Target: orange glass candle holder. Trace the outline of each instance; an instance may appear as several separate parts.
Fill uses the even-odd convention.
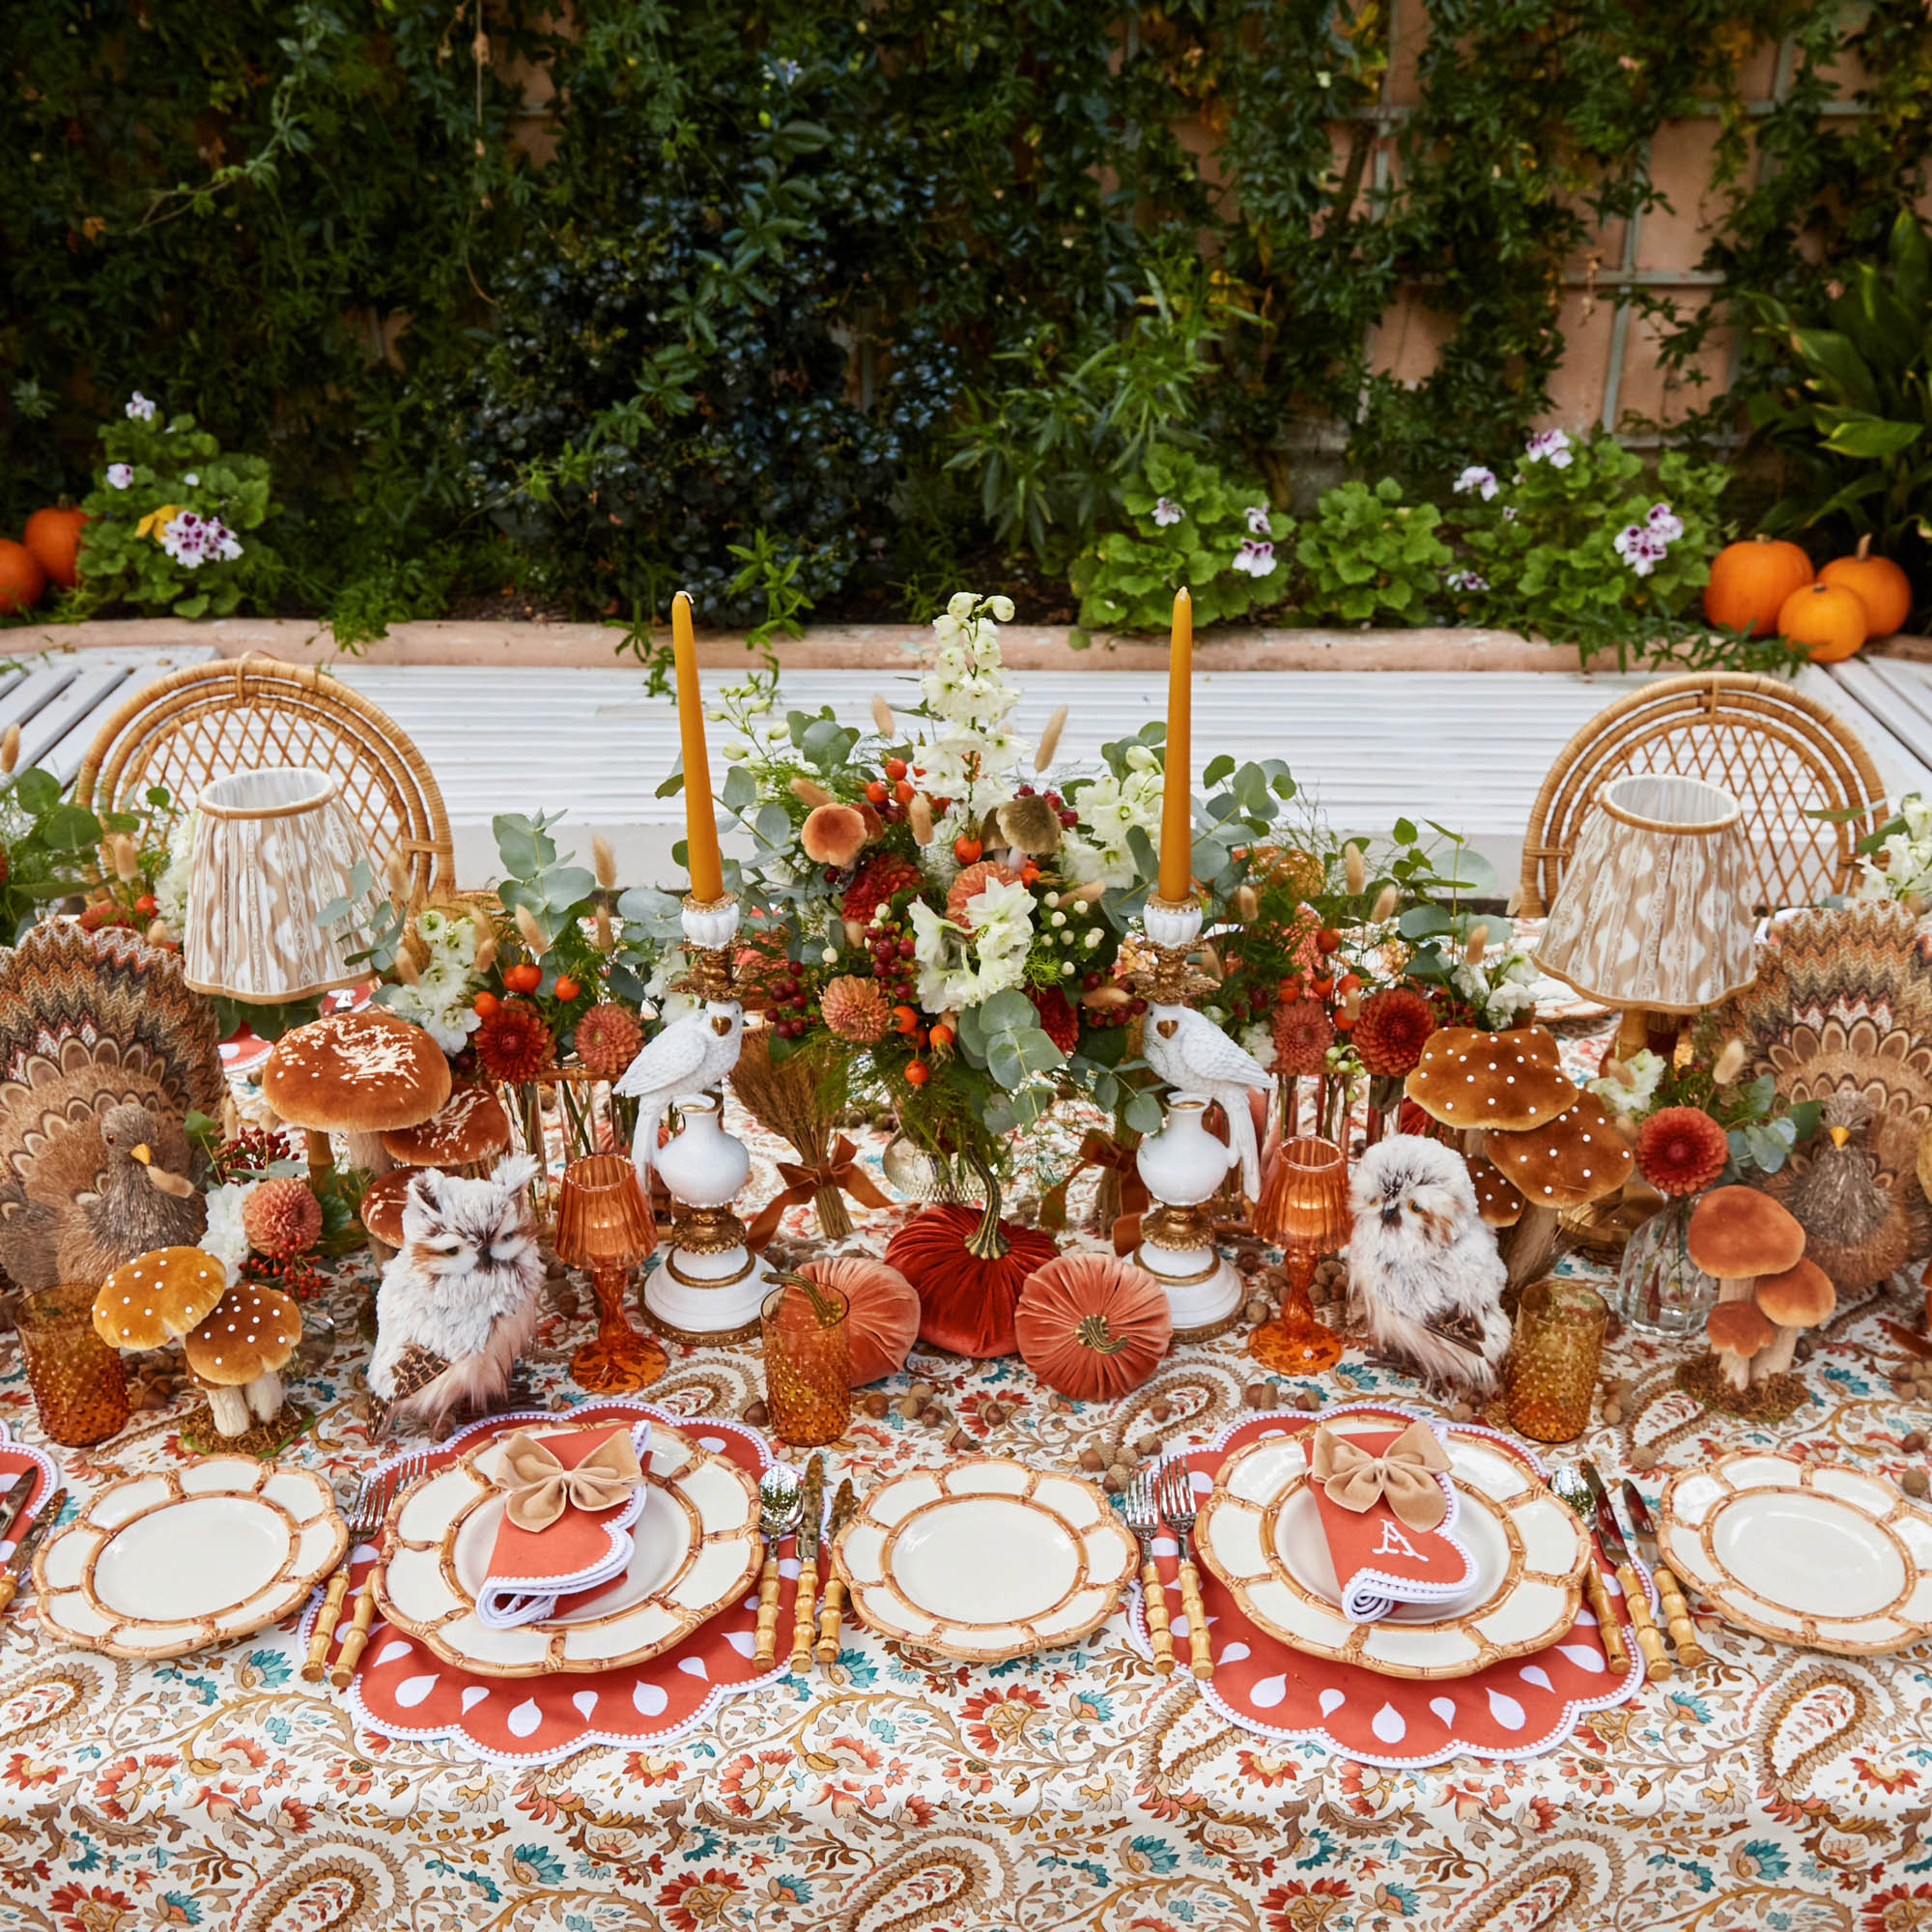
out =
[[[1309,1292],[1318,1261],[1347,1241],[1351,1231],[1346,1156],[1336,1142],[1306,1134],[1286,1140],[1264,1184],[1252,1220],[1258,1234],[1283,1247],[1288,1281],[1279,1314],[1250,1333],[1247,1351],[1270,1369],[1286,1373],[1316,1374],[1332,1367],[1344,1351],[1344,1339],[1314,1317]]]
[[[574,1352],[569,1372],[580,1387],[594,1393],[625,1392],[648,1385],[664,1374],[669,1362],[656,1337],[640,1334],[627,1316],[623,1301],[631,1268],[656,1248],[656,1228],[630,1157],[620,1152],[599,1152],[581,1157],[565,1169],[559,1187],[554,1243],[559,1261],[588,1270],[598,1307],[598,1335]]]
[[[121,1355],[100,1339],[93,1323],[94,1290],[64,1285],[22,1294],[14,1317],[29,1382],[43,1433],[52,1441],[66,1447],[90,1447],[116,1435],[128,1420],[129,1405]]]
[[[847,1298],[836,1289],[790,1276],[767,1296],[760,1311],[767,1408],[772,1432],[787,1445],[816,1448],[839,1439],[851,1416],[850,1338]]]
[[[1583,1283],[1549,1276],[1524,1288],[1520,1298],[1511,1350],[1505,1369],[1505,1392],[1510,1423],[1520,1434],[1543,1443],[1568,1442],[1582,1435],[1589,1425],[1609,1309],[1600,1294]]]

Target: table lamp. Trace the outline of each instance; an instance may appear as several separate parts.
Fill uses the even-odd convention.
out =
[[[623,1296],[630,1268],[656,1248],[656,1229],[630,1158],[622,1152],[599,1152],[578,1158],[565,1168],[559,1187],[554,1243],[559,1261],[588,1270],[599,1311],[596,1338],[579,1348],[570,1360],[570,1374],[579,1386],[595,1394],[636,1390],[656,1380],[668,1367],[668,1355],[654,1337],[639,1334],[624,1313]]]
[[[1334,1365],[1344,1350],[1344,1339],[1314,1317],[1309,1293],[1318,1261],[1347,1242],[1352,1231],[1346,1156],[1336,1142],[1304,1134],[1286,1140],[1270,1171],[1252,1218],[1256,1234],[1283,1248],[1287,1280],[1280,1312],[1249,1334],[1248,1353],[1271,1369],[1293,1374],[1317,1374]]]

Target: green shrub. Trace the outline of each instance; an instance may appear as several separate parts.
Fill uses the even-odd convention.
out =
[[[1372,487],[1357,479],[1326,492],[1319,499],[1317,518],[1306,526],[1294,552],[1306,579],[1302,606],[1308,615],[1363,624],[1385,612],[1406,624],[1423,621],[1430,602],[1440,594],[1452,554],[1436,533],[1441,514],[1433,504],[1404,504],[1402,486],[1391,477]]]

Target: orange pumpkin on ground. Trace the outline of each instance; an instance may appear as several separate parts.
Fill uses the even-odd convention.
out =
[[[27,517],[22,540],[52,582],[65,588],[73,588],[78,581],[77,554],[81,529],[88,520],[83,510],[64,505],[40,509]]]
[[[1793,593],[1778,612],[1778,633],[1789,644],[1805,650],[1814,663],[1831,663],[1850,658],[1867,639],[1868,613],[1862,600],[1852,590],[1816,582]]]
[[[0,614],[10,614],[27,611],[38,601],[45,589],[46,576],[43,566],[24,545],[11,540],[0,540]]]
[[[1129,1263],[1099,1252],[1061,1255],[1035,1272],[1023,1287],[1013,1319],[1019,1353],[1037,1378],[1055,1391],[1079,1401],[1113,1400],[1145,1383],[1167,1351],[1172,1340],[1172,1313],[1166,1294],[1151,1275]]]
[[[1890,636],[1906,623],[1913,606],[1912,584],[1903,569],[1889,558],[1870,555],[1870,535],[1861,538],[1854,556],[1837,558],[1827,563],[1819,573],[1819,582],[1855,592],[1866,606],[1869,622],[1867,641]]]
[[[1725,546],[1713,561],[1709,579],[1702,595],[1706,618],[1715,625],[1749,636],[1771,634],[1776,629],[1781,609],[1794,592],[1813,582],[1814,570],[1804,551],[1791,542],[1762,536]]]
[[[849,1379],[854,1388],[902,1370],[919,1328],[921,1309],[919,1294],[903,1274],[870,1256],[819,1258],[802,1264],[796,1271],[823,1288],[832,1289],[846,1298],[850,1359]]]

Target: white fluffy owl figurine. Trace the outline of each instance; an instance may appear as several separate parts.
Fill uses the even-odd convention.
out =
[[[1438,1141],[1399,1134],[1371,1147],[1354,1166],[1350,1185],[1353,1225],[1349,1253],[1350,1289],[1364,1311],[1369,1338],[1379,1350],[1406,1363],[1431,1385],[1485,1398],[1494,1393],[1512,1331],[1498,1304],[1507,1277],[1492,1233],[1480,1219],[1475,1193],[1463,1155]]]
[[[668,1106],[680,1094],[703,1092],[720,1085],[737,1063],[742,1045],[743,1009],[736,1000],[710,1000],[663,1028],[644,1045],[613,1086],[613,1094],[639,1100],[633,1145],[634,1161],[647,1199],[659,1127]]]
[[[1230,1142],[1241,1161],[1243,1192],[1252,1200],[1261,1193],[1260,1154],[1247,1095],[1250,1089],[1272,1092],[1274,1078],[1256,1059],[1201,1013],[1183,1006],[1152,1002],[1146,1015],[1143,1052],[1151,1068],[1175,1091],[1203,1094],[1220,1103],[1229,1122]]]
[[[385,1266],[378,1297],[378,1337],[366,1378],[373,1394],[389,1406],[387,1427],[431,1429],[466,1403],[480,1413],[503,1396],[516,1360],[530,1343],[537,1326],[544,1275],[527,1192],[537,1165],[528,1155],[504,1158],[487,1178],[466,1179],[424,1168],[412,1176],[404,1199],[401,1248]]]

